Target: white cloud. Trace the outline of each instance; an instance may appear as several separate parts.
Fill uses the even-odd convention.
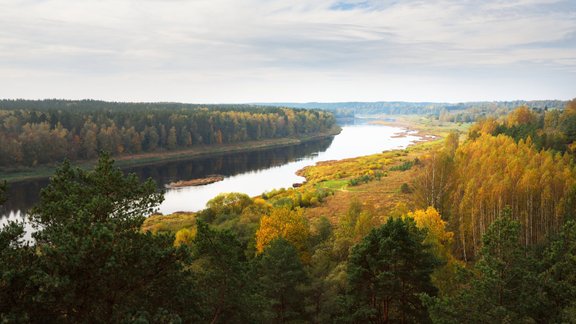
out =
[[[393,100],[400,96],[405,100],[465,100],[454,93],[461,89],[471,100],[527,97],[567,98],[575,95],[566,83],[573,84],[576,79],[576,44],[571,42],[576,32],[576,5],[569,0],[486,0],[377,1],[183,0],[64,0],[26,1],[0,0],[0,97],[85,97],[121,100],[170,100],[216,102],[301,100]],[[522,77],[538,74],[541,83],[519,80],[512,88],[510,76],[521,71]],[[465,83],[475,83],[495,90],[473,94]],[[562,80],[552,89],[550,80]]]

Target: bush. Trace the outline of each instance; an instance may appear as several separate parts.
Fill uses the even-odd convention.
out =
[[[401,194],[402,193],[407,194],[412,192],[412,191],[408,184],[407,183],[403,183],[400,187]]]
[[[407,161],[402,164],[397,166],[394,166],[390,168],[390,171],[406,171],[412,168],[412,166],[416,163],[413,161]]]
[[[349,180],[348,183],[351,186],[355,186],[359,185],[363,183],[366,183],[372,180],[375,177],[368,175],[363,175]]]

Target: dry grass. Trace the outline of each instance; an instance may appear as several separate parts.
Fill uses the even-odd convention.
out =
[[[334,195],[329,197],[319,206],[306,209],[305,215],[311,219],[324,216],[334,223],[338,221],[339,216],[346,213],[352,201],[357,201],[361,203],[364,210],[369,212],[375,217],[384,219],[391,210],[399,203],[404,203],[409,207],[413,207],[413,194],[401,193],[400,186],[404,183],[410,184],[419,171],[419,167],[415,166],[405,171],[390,171],[391,167],[400,165],[407,161],[413,161],[417,158],[420,158],[435,147],[441,145],[438,141],[420,143],[406,150],[392,151],[374,155],[338,161],[332,161],[305,168],[301,173],[307,177],[308,181],[307,186],[312,185],[331,187],[334,191]],[[375,179],[367,183],[354,186],[346,185],[348,179],[361,175],[379,172],[386,174],[379,180]]]
[[[156,214],[151,216],[146,219],[142,226],[142,231],[145,232],[149,231],[153,233],[175,233],[179,230],[183,228],[192,228],[195,224],[195,213],[191,212],[179,212],[163,216],[165,215]]]

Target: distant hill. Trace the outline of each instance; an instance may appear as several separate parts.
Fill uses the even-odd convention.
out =
[[[453,112],[470,110],[476,113],[483,113],[485,114],[502,110],[508,111],[519,106],[525,105],[531,108],[538,109],[562,109],[566,103],[565,101],[555,100],[546,100],[528,101],[518,100],[516,101],[497,101],[475,102],[453,103],[421,102],[379,101],[380,102],[334,102],[330,103],[320,102],[294,103],[288,102],[264,103],[257,103],[254,105],[289,107],[294,108],[319,109],[335,111],[339,115],[347,115],[352,114],[356,115],[369,114],[415,114],[434,115],[438,116],[444,111]]]

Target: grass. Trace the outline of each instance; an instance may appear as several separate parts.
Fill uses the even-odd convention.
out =
[[[442,122],[425,116],[413,115],[387,115],[386,118],[390,119],[394,119],[394,121],[379,121],[375,123],[386,125],[402,127],[418,131],[418,135],[423,136],[430,135],[444,137],[451,131],[456,130],[462,133],[466,133],[468,129],[473,123],[460,123]]]
[[[141,228],[143,232],[149,231],[153,233],[175,233],[179,230],[183,228],[192,228],[195,224],[195,213],[189,212],[178,212],[166,216],[157,214],[151,216],[146,219],[143,224]]]
[[[370,212],[374,217],[384,219],[397,204],[403,203],[412,208],[414,207],[413,193],[403,193],[398,189],[405,183],[410,184],[421,168],[416,166],[404,171],[386,171],[390,168],[397,169],[408,161],[412,161],[416,158],[421,158],[433,148],[442,144],[437,141],[417,143],[408,150],[391,151],[373,155],[338,161],[333,161],[306,168],[302,173],[306,176],[308,181],[307,185],[314,185],[336,189],[333,195],[329,197],[319,206],[305,209],[305,215],[311,219],[324,216],[337,224],[339,216],[346,213],[352,201],[360,201],[364,210]],[[379,166],[386,176],[353,187],[345,186],[349,180],[360,174],[367,174],[375,171],[375,166]],[[334,179],[337,175],[338,179]]]
[[[324,216],[336,223],[339,217],[347,212],[351,202],[360,201],[364,210],[370,212],[374,217],[383,219],[399,204],[404,204],[410,208],[414,208],[414,193],[400,190],[402,184],[407,184],[411,187],[412,180],[419,174],[421,167],[413,164],[416,158],[421,160],[427,154],[443,145],[443,138],[452,130],[456,129],[464,133],[470,125],[462,124],[446,123],[440,124],[421,117],[411,116],[402,118],[400,123],[385,123],[389,125],[399,126],[418,130],[420,136],[432,135],[435,139],[417,143],[403,150],[388,151],[383,153],[343,160],[323,162],[303,169],[299,173],[307,178],[307,185],[314,185],[335,190],[333,195],[327,198],[321,205],[306,209],[305,214],[308,218],[312,219]],[[376,178],[366,183],[361,183],[353,187],[345,185],[352,179],[365,175],[374,174],[381,171],[382,175],[381,179]]]
[[[318,188],[328,189],[335,190],[341,190],[345,189],[348,185],[348,181],[346,180],[326,180],[328,181],[323,181],[319,182],[316,186]]]

